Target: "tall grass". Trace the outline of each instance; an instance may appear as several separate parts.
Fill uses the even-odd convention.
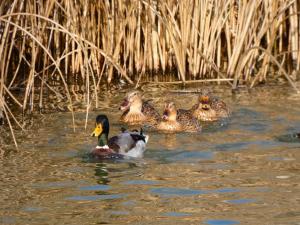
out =
[[[44,94],[46,90],[68,101],[72,110],[72,100],[76,94],[73,84],[79,83],[83,85],[84,98],[87,112],[93,100],[97,106],[98,96],[101,91],[101,84],[110,84],[121,80],[137,86],[144,80],[153,81],[153,74],[157,75],[161,81],[166,81],[167,74],[175,72],[178,78],[170,81],[183,83],[212,81],[221,82],[225,81],[235,88],[242,84],[252,87],[259,83],[265,82],[281,76],[298,91],[292,76],[300,72],[300,3],[296,0],[186,0],[182,1],[168,0],[80,0],[76,1],[66,0],[27,0],[1,0],[0,5],[0,117],[4,117],[12,130],[15,123],[23,129],[23,123],[12,113],[17,112],[6,102],[7,97],[18,108],[25,112],[44,107]],[[22,91],[22,98],[13,91],[17,89]],[[62,88],[58,91],[54,84],[58,84]],[[36,105],[35,95],[39,98]]]

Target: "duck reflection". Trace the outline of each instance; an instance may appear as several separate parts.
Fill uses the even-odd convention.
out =
[[[165,146],[169,149],[174,149],[179,146],[177,145],[179,144],[177,138],[176,139],[176,134],[168,133],[166,134],[164,134],[164,138],[162,139],[163,141],[163,145]]]
[[[105,185],[111,183],[111,179],[121,177],[125,174],[124,173],[129,175],[129,174],[133,173],[134,174],[138,173],[139,169],[139,168],[143,168],[142,166],[138,164],[140,162],[130,161],[129,160],[125,162],[124,161],[116,163],[112,162],[100,162],[96,164],[95,170],[95,174],[97,181],[98,184]]]
[[[108,177],[109,173],[108,172],[107,165],[104,163],[97,163],[96,166],[95,171],[95,175],[97,178],[97,183],[100,184],[106,185],[110,183],[110,181]]]

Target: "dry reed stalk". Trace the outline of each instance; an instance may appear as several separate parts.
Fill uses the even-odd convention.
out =
[[[93,100],[98,107],[98,96],[101,91],[101,83],[109,84],[122,78],[137,87],[143,78],[154,80],[147,72],[163,71],[158,80],[173,82],[164,72],[168,70],[178,71],[178,82],[190,83],[189,76],[200,82],[204,80],[229,83],[234,89],[240,83],[252,86],[259,82],[277,78],[278,74],[272,73],[279,68],[280,75],[284,76],[294,89],[298,90],[290,74],[300,70],[300,53],[299,49],[300,23],[299,2],[295,0],[280,0],[276,1],[266,0],[188,0],[184,1],[164,0],[132,0],[93,1],[81,0],[75,1],[61,0],[38,1],[4,0],[0,2],[0,52],[2,59],[0,63],[0,98],[2,103],[7,95],[21,111],[28,109],[32,112],[35,108],[35,95],[39,99],[38,104],[41,109],[44,104],[44,91],[48,90],[65,99],[72,105],[72,98],[78,99],[74,84],[81,84],[84,93],[83,98],[86,105],[87,117]],[[12,131],[14,124],[20,123],[19,118],[10,111],[7,104],[2,104],[2,111]],[[21,101],[10,89],[22,86],[26,87]],[[58,92],[50,81],[57,80],[64,89]]]
[[[229,82],[235,80],[232,78],[219,78],[215,79],[211,79],[195,80],[188,80],[185,82],[186,84],[201,83],[210,83],[214,82],[218,83],[225,82]],[[180,81],[166,81],[162,82],[156,81],[151,82],[149,83],[160,84],[182,84],[182,82]]]

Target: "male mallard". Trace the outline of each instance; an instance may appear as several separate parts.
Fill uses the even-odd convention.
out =
[[[148,140],[148,135],[144,135],[141,129],[140,133],[137,131],[132,131],[132,132],[124,130],[119,134],[108,139],[109,131],[109,121],[106,115],[98,115],[96,118],[96,127],[92,134],[92,136],[98,137],[98,145],[95,149],[91,151],[91,155],[96,158],[103,159],[124,158],[124,156],[135,157],[139,158],[143,157],[143,154],[146,149],[146,144]]]
[[[190,112],[191,111],[180,109],[176,110],[176,106],[174,102],[166,102],[161,122],[156,126],[157,129],[167,131],[176,131],[195,132],[199,132],[201,131],[201,127],[197,119],[194,118]]]
[[[203,121],[215,121],[221,118],[225,118],[229,117],[229,111],[225,103],[217,98],[213,96],[207,91],[203,91],[199,96],[198,99],[198,103],[196,104],[189,110],[196,119]]]
[[[149,104],[149,101],[143,101],[141,95],[139,91],[133,91],[129,93],[126,96],[120,106],[120,110],[124,111],[120,119],[123,122],[131,124],[140,124],[145,122],[151,125],[155,125],[160,118],[160,117],[159,113],[155,110],[153,106]]]

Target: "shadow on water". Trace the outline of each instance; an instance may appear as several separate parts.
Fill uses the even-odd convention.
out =
[[[300,143],[300,133],[292,133],[294,134],[289,134],[277,136],[276,139],[281,142],[294,143]]]

